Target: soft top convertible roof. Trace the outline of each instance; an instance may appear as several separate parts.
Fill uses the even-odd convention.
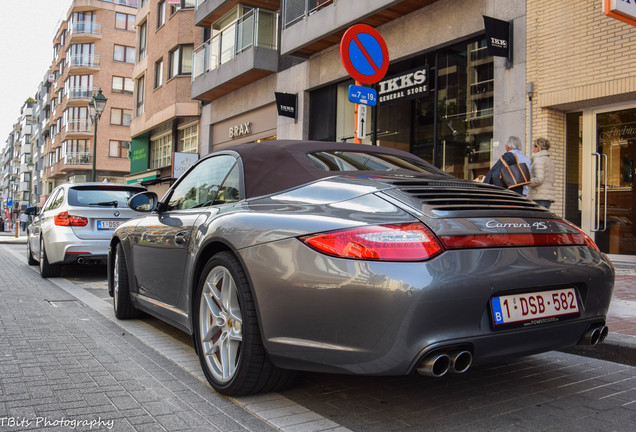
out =
[[[434,171],[445,174],[415,155],[403,151],[390,148],[360,144],[314,141],[288,140],[272,140],[267,141],[247,143],[229,147],[222,149],[236,151],[241,157],[245,171],[245,188],[246,198],[250,198],[282,191],[323,178],[335,175],[342,174],[342,171],[331,171],[320,168],[308,158],[306,154],[323,151],[330,152],[338,151],[371,153],[391,155],[412,160],[428,166]]]

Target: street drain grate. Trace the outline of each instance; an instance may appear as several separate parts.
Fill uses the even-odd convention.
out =
[[[46,300],[47,303],[51,306],[56,308],[70,306],[84,306],[84,304],[78,300]]]

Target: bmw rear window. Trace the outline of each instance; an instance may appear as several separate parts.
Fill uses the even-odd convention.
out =
[[[128,207],[127,200],[135,194],[144,191],[144,189],[121,186],[106,186],[100,187],[90,186],[82,187],[70,188],[68,192],[68,202],[70,206],[91,207]]]

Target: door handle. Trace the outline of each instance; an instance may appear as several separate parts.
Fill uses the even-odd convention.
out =
[[[607,171],[608,159],[607,154],[595,152],[591,154],[596,158],[596,218],[593,230],[591,231],[601,232],[607,230],[607,183],[608,175]],[[603,223],[601,229],[601,170],[603,173],[603,187],[604,191],[603,214]]]
[[[600,176],[600,171],[601,167],[600,160],[601,156],[597,151],[591,154],[595,158],[596,178],[596,183],[595,188],[596,198],[595,203],[596,211],[596,215],[592,231],[600,231],[600,181],[601,183]]]
[[[189,238],[188,232],[186,231],[181,231],[175,234],[175,244],[180,245],[185,245],[187,242]]]

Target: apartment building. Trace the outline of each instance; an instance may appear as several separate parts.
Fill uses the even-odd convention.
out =
[[[0,207],[2,214],[3,224],[6,220],[8,230],[10,221],[15,221],[16,214],[33,203],[32,186],[32,139],[35,101],[30,97],[21,107],[19,116],[7,138],[1,156],[0,165]]]
[[[634,37],[636,21],[636,3],[627,1],[605,2],[593,0],[570,2],[544,2],[537,0],[528,0],[527,5],[527,44],[528,48],[527,81],[533,85],[533,96],[527,103],[532,107],[528,133],[533,139],[540,136],[547,138],[553,143],[550,151],[557,168],[557,201],[554,206],[556,211],[591,234],[603,252],[625,256],[636,256],[636,189],[634,184],[636,152],[636,42]]]
[[[199,127],[200,103],[190,97],[191,87],[192,59],[195,40],[200,38],[200,30],[194,26],[194,0],[167,1],[163,0],[144,0],[139,3],[136,19],[137,42],[135,56],[136,63],[132,72],[134,91],[133,117],[130,126],[132,140],[130,174],[125,178],[128,183],[140,182],[161,195],[179,175],[199,157]]]
[[[135,61],[136,23],[137,0],[73,0],[53,39],[53,59],[48,80],[51,86],[44,86],[42,110],[48,114],[42,153],[41,175],[42,187],[39,201],[43,202],[54,187],[66,181],[78,182],[91,180],[94,165],[97,181],[124,182],[124,174],[129,174],[130,124],[132,118],[133,96],[132,73]],[[97,123],[97,142],[94,141],[95,129],[89,113],[88,105],[99,89],[107,99],[106,108]]]

